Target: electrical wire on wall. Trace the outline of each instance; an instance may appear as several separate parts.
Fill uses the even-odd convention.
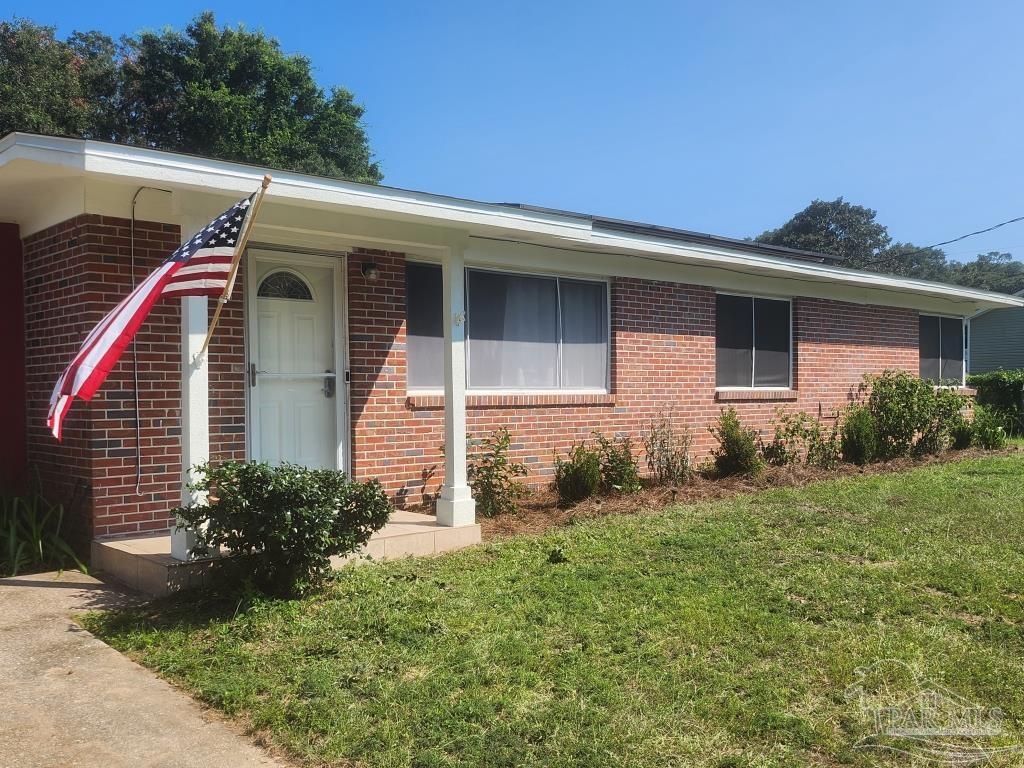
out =
[[[134,412],[136,452],[136,477],[135,492],[137,496],[141,496],[142,472],[141,423],[139,388],[139,372],[137,352],[137,334],[131,340],[133,380]],[[136,191],[132,199],[130,225],[130,271],[133,289],[136,287],[135,231],[136,223],[136,207],[139,196],[144,190],[150,190],[170,194],[170,190],[147,186],[141,186]]]

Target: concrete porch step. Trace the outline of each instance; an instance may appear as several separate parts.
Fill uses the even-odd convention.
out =
[[[171,538],[169,533],[155,535],[99,539],[92,541],[92,570],[106,574],[133,589],[154,596],[163,596],[183,590],[204,586],[210,576],[210,559],[185,562],[171,558]],[[478,544],[481,540],[480,524],[455,527],[439,526],[434,516],[396,509],[382,529],[376,532],[359,552],[343,558],[332,558],[333,567],[341,567],[347,564],[412,556],[429,556]]]

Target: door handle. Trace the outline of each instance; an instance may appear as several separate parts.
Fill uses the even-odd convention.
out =
[[[336,389],[336,379],[332,371],[328,370],[324,372],[332,375],[325,376],[323,381],[324,383],[322,391],[324,392],[325,397],[330,398],[334,397]]]
[[[256,382],[257,369],[255,363],[250,363],[249,370],[249,383],[250,387],[256,387]]]

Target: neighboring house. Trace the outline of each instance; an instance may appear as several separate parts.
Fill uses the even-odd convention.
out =
[[[206,365],[192,366],[192,353],[202,341],[213,302],[195,297],[158,304],[137,338],[142,473],[136,487],[136,426],[130,349],[93,401],[75,403],[58,444],[44,426],[53,382],[97,321],[185,238],[230,204],[256,189],[265,170],[237,163],[83,140],[14,134],[0,140],[0,220],[18,226],[1,227],[5,301],[24,301],[24,335],[6,332],[4,363],[10,375],[24,363],[24,411],[18,394],[4,405],[14,411],[5,449],[24,456],[53,497],[82,498],[74,516],[81,535],[101,537],[167,530],[182,496],[183,470],[208,457],[295,462],[344,469],[357,478],[379,478],[400,506],[435,502],[440,526],[472,524],[475,509],[466,482],[466,432],[480,437],[503,425],[511,431],[514,458],[526,464],[535,483],[551,475],[553,455],[598,431],[638,436],[663,413],[690,427],[698,459],[714,445],[706,428],[725,406],[736,406],[744,422],[766,430],[779,407],[828,417],[847,403],[864,375],[892,368],[962,381],[963,319],[981,310],[1023,306],[1024,300],[972,289],[846,270],[831,257],[709,235],[520,205],[486,203],[276,171],[243,265],[244,274],[217,330]]]
[[[1010,308],[983,310],[969,320],[969,343],[968,367],[970,373],[981,373],[1001,369],[1009,370],[1024,369],[1024,308],[1014,307]],[[1024,290],[1014,295],[1024,298]]]

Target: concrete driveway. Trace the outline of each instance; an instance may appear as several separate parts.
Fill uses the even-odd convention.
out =
[[[75,571],[59,575],[52,573],[0,579],[0,768],[84,767],[125,768],[216,766],[223,768],[284,765],[259,748],[237,728],[78,627],[70,618],[75,612],[116,607],[134,599],[122,591]]]

